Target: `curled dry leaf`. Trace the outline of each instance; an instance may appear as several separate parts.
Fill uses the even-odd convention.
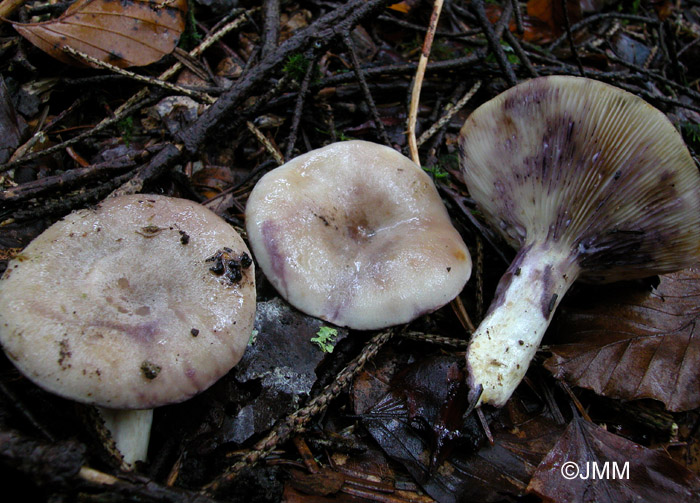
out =
[[[557,442],[538,467],[528,486],[528,491],[533,492],[548,502],[564,502],[568,503],[585,502],[610,503],[640,501],[669,502],[688,502],[700,500],[700,478],[662,452],[646,448],[580,418],[574,418]]]
[[[30,42],[53,57],[67,63],[76,64],[76,60],[67,54],[62,48],[66,46],[105,62],[121,67],[144,66],[154,62],[173,51],[185,27],[186,0],[78,0],[57,19],[40,23],[13,23],[13,27]]]
[[[648,398],[659,400],[671,411],[683,411],[700,407],[700,376],[697,371],[700,366],[700,340],[695,326],[700,315],[700,268],[691,268],[677,273],[661,276],[659,285],[651,291],[624,285],[606,287],[606,293],[589,305],[561,310],[557,331],[563,343],[550,346],[552,355],[544,364],[557,378],[562,378],[573,385],[594,390],[598,394],[626,400]]]

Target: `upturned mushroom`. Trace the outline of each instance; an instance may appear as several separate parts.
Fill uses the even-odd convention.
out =
[[[127,464],[146,457],[153,407],[184,401],[208,387],[240,361],[251,334],[256,304],[253,265],[245,243],[232,227],[208,209],[187,200],[151,195],[135,195],[108,199],[95,208],[73,212],[36,237],[9,265],[0,282],[0,342],[7,356],[25,376],[45,390],[76,401],[97,406]]]
[[[472,402],[503,406],[523,377],[559,302],[575,280],[603,283],[669,273],[700,261],[700,176],[686,146],[669,120],[659,111],[636,96],[612,86],[585,78],[555,76],[534,79],[513,87],[476,109],[467,119],[460,133],[461,167],[467,187],[487,222],[519,251],[500,282],[488,313],[473,335],[467,353],[470,395]]]
[[[332,144],[307,153],[266,174],[256,185],[249,197],[246,208],[246,227],[251,248],[259,266],[269,281],[288,302],[305,313],[338,325],[364,330],[381,328],[407,322],[443,306],[459,294],[471,273],[471,260],[465,244],[452,224],[432,180],[420,167],[393,149],[364,141],[346,141]]]

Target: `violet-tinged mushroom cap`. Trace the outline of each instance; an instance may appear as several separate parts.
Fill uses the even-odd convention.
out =
[[[502,279],[488,314],[474,335],[467,354],[473,397],[483,387],[482,401],[502,406],[520,381],[562,296],[577,277],[588,282],[607,282],[665,273],[684,268],[700,260],[700,175],[678,132],[663,114],[638,97],[607,84],[584,78],[555,76],[534,79],[510,89],[473,111],[460,132],[461,167],[470,193],[483,213],[485,219],[520,251]]]
[[[441,307],[458,295],[470,275],[471,261],[467,248],[452,224],[432,180],[421,168],[393,149],[364,141],[347,141],[333,144],[307,153],[266,174],[256,185],[249,198],[246,209],[246,227],[251,248],[262,271],[283,297],[301,311],[338,325],[359,329],[376,329],[407,322]]]
[[[153,195],[133,195],[106,200],[94,210],[79,210],[60,220],[35,239],[9,265],[0,284],[0,341],[8,357],[28,378],[49,391],[77,401],[117,409],[145,409],[184,400],[208,387],[235,365],[242,356],[251,333],[255,311],[254,271],[245,243],[229,224],[202,206],[185,200]]]

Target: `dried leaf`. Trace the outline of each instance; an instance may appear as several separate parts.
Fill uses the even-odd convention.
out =
[[[611,44],[614,52],[617,57],[629,63],[640,66],[644,65],[651,54],[651,49],[648,45],[637,40],[624,32],[617,32],[612,38]]]
[[[458,401],[462,378],[458,356],[433,356],[411,364],[401,357],[387,358],[388,352],[374,360],[373,368],[364,372],[355,382],[352,396],[355,411],[362,416],[363,424],[388,456],[401,463],[429,495],[442,503],[465,501],[503,501],[507,496],[518,497],[524,493],[531,476],[537,466],[558,439],[563,429],[546,417],[538,416],[515,427],[495,430],[495,445],[485,447],[475,452],[475,448],[483,439],[483,431],[474,414],[463,420],[463,404]],[[440,451],[441,443],[449,440],[451,449]],[[501,414],[502,409],[486,413]]]
[[[535,17],[523,13],[522,20],[523,33],[519,34],[517,30],[517,25],[515,19],[511,19],[509,23],[509,30],[525,41],[535,44],[547,44],[557,37],[547,23]],[[485,6],[488,19],[494,24],[498,22],[503,12],[503,8],[495,4],[488,4]]]
[[[572,503],[581,502],[614,503],[626,501],[683,502],[700,501],[700,478],[661,452],[646,448],[580,418],[574,418],[556,444],[538,467],[528,487],[528,491],[533,492],[547,501]]]
[[[414,10],[420,4],[420,0],[402,0],[402,1],[389,5],[388,9],[405,14],[407,14]]]
[[[57,19],[45,22],[25,24],[13,23],[13,27],[30,42],[53,57],[67,63],[76,64],[76,60],[64,52],[62,48],[66,46],[105,62],[121,67],[148,65],[162,58],[174,49],[185,26],[186,0],[77,0]]]
[[[651,398],[662,401],[670,411],[690,410],[700,406],[700,340],[697,335],[696,324],[700,310],[700,268],[691,268],[674,274],[661,276],[659,286],[651,291],[626,285],[610,286],[589,305],[575,308],[570,307],[561,309],[557,330],[564,343],[549,347],[553,355],[544,364],[557,378],[562,378],[574,385],[594,390],[598,394],[625,400]]]
[[[561,0],[528,0],[527,5],[527,14],[532,17],[544,22],[556,36],[561,35],[564,31],[566,20],[564,6]],[[581,19],[581,9],[579,0],[565,0],[568,13],[569,24],[573,24]]]
[[[326,467],[315,473],[308,473],[293,469],[289,470],[291,484],[294,489],[308,495],[328,496],[333,495],[339,492],[345,482],[345,478],[343,474],[330,468]]]

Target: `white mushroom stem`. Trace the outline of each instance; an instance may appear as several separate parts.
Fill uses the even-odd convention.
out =
[[[481,390],[481,395],[477,404],[486,403],[502,407],[523,378],[549,324],[555,309],[566,292],[578,276],[579,268],[572,256],[571,249],[557,250],[548,245],[534,245],[530,244],[521,249],[498,285],[495,298],[486,316],[473,335],[467,353],[467,364],[469,375],[470,401],[474,401]]]
[[[123,410],[98,407],[99,412],[117,447],[127,465],[133,466],[136,461],[142,461],[146,459],[148,449],[153,413],[153,409],[131,410]]]

